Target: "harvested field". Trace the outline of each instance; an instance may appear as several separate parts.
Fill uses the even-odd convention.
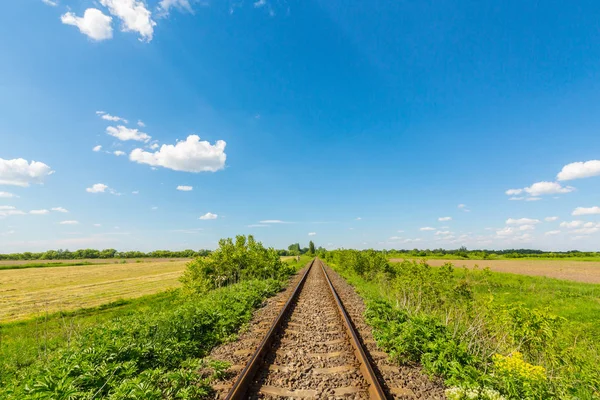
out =
[[[480,268],[490,267],[491,271],[536,276],[542,276],[559,279],[588,283],[600,283],[600,262],[590,262],[566,260],[444,260],[428,259],[427,264],[434,266],[441,266],[448,262],[458,267],[466,266],[468,268],[473,268],[477,266]],[[405,260],[398,258],[389,260],[392,262],[401,262]]]
[[[180,286],[179,278],[185,267],[187,260],[162,259],[153,261],[109,264],[79,266],[0,270],[0,322],[14,321],[42,314],[96,306],[120,299],[133,298],[155,293]]]

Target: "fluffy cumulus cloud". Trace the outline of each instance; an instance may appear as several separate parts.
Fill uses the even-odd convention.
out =
[[[111,115],[103,111],[96,111],[96,114],[100,116],[102,119],[114,122],[118,122],[121,121],[126,124],[128,123],[128,120],[125,119],[121,117]]]
[[[119,196],[122,195],[115,190],[111,188],[107,185],[101,183],[97,183],[90,186],[92,187],[86,188],[86,192],[91,193],[108,193]]]
[[[68,213],[68,210],[62,207],[55,207],[50,209],[52,210],[52,211],[64,213]]]
[[[49,166],[41,162],[33,161],[30,163],[26,160],[21,158],[8,160],[0,158],[0,185],[12,185],[24,187],[28,187],[32,183],[42,184],[45,178],[53,173],[54,173]]]
[[[562,232],[559,230],[553,230],[545,232],[545,235],[549,235],[548,236],[560,234]]]
[[[146,126],[144,122],[142,120],[138,120],[137,123],[138,126],[143,128],[144,127]]]
[[[509,225],[531,225],[540,223],[541,222],[537,219],[523,218],[517,219],[510,218],[506,220],[506,224]]]
[[[49,210],[45,209],[41,209],[39,210],[33,210],[29,211],[29,214],[36,215],[44,215],[49,213]]]
[[[95,152],[99,152],[102,148],[102,146],[100,145],[98,145],[92,148],[94,149],[91,149]]]
[[[118,150],[113,153],[113,154],[117,156],[122,156],[126,155],[126,153],[122,151]]]
[[[448,221],[452,220],[452,217],[441,217],[437,219],[439,220],[437,221],[443,221],[441,222]]]
[[[555,182],[542,181],[533,184],[529,187],[524,188],[520,189],[510,189],[505,192],[505,194],[510,196],[514,196],[522,194],[526,194],[532,197],[527,198],[521,197],[512,197],[511,200],[520,200],[524,199],[528,201],[532,201],[539,200],[539,196],[545,195],[556,194],[562,194],[571,192],[576,189],[570,186],[563,187],[559,183]]]
[[[572,213],[573,216],[587,215],[591,215],[600,214],[600,207],[596,206],[592,206],[594,207],[577,207]]]
[[[315,236],[316,234],[316,232],[312,232],[308,233],[308,236]]]
[[[432,231],[436,230],[435,228],[431,227],[422,227],[421,226],[420,231]]]
[[[553,222],[558,220],[560,218],[556,216],[550,216],[552,217],[547,217],[546,216],[545,221],[549,222]]]
[[[582,227],[585,223],[584,221],[576,220],[574,221],[567,222],[567,221],[560,223],[560,226],[565,228],[572,229],[580,227]]]
[[[122,23],[122,30],[126,32],[137,32],[140,36],[140,40],[150,42],[153,37],[155,23],[152,19],[151,13],[146,7],[143,1],[135,0],[100,0],[100,2],[103,6],[107,7],[110,13],[120,19]]]
[[[207,141],[200,141],[200,137],[196,135],[189,135],[185,141],[181,141],[174,145],[162,145],[159,151],[153,152],[148,152],[139,148],[132,151],[129,157],[132,161],[153,166],[159,166],[177,171],[194,172],[215,172],[224,168],[226,159],[225,149],[226,145],[226,141],[218,140],[213,146]]]
[[[120,140],[125,141],[131,140],[144,142],[148,142],[152,137],[147,134],[138,130],[139,129],[131,128],[131,129],[121,125],[116,127],[110,126],[106,128],[106,133],[111,136],[115,137]]]
[[[83,17],[77,17],[73,12],[68,12],[61,16],[61,21],[63,24],[75,26],[79,29],[81,33],[86,35],[93,40],[100,41],[112,38],[112,18],[104,14],[99,10],[95,8],[89,8],[84,12]]]
[[[20,197],[12,193],[8,192],[0,191],[0,198],[17,198]]]
[[[591,160],[586,162],[576,162],[565,165],[562,169],[557,175],[557,179],[561,181],[577,179],[591,177],[600,175],[600,160]]]
[[[200,220],[213,220],[218,218],[218,216],[219,215],[208,212],[207,213],[199,217]]]
[[[182,191],[192,191],[194,187],[190,186],[179,185],[178,187],[177,185],[177,190]]]

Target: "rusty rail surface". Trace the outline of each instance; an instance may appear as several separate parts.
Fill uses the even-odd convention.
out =
[[[348,315],[321,261],[315,258],[307,269],[291,295],[274,321],[267,333],[233,385],[225,399],[228,400],[241,400],[247,398],[246,394],[254,378],[262,363],[266,354],[270,351],[275,335],[280,328],[283,321],[286,315],[290,310],[294,300],[297,298],[307,277],[310,270],[314,267],[316,262],[319,262],[344,325],[348,338],[352,345],[356,357],[360,365],[360,370],[366,381],[369,387],[368,391],[370,399],[378,400],[382,400],[387,398],[378,380],[348,316]]]
[[[234,384],[225,399],[228,400],[241,400],[246,398],[246,393],[251,383],[265,356],[271,348],[276,333],[294,301],[297,297],[308,275],[314,264],[316,259],[313,259],[310,265],[304,273],[301,279],[288,299],[263,339]]]

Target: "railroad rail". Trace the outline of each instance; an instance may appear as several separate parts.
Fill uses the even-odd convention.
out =
[[[315,258],[308,267],[227,394],[225,400],[235,400],[261,398],[323,398],[349,396],[358,399],[387,399],[386,394],[383,390],[342,302],[321,260]]]

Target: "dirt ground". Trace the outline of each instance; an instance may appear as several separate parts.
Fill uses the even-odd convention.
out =
[[[96,306],[120,299],[132,298],[155,293],[180,286],[179,279],[188,260],[171,261],[172,259],[150,262],[59,267],[52,267],[0,270],[0,323],[22,319],[41,314]]]
[[[476,264],[480,268],[489,267],[492,271],[537,276],[542,276],[559,279],[590,283],[600,284],[600,262],[577,261],[567,260],[449,260],[440,260],[430,259],[426,262],[433,266],[440,266],[447,262],[449,262],[458,267],[465,266],[472,269]],[[390,262],[402,262],[404,259],[391,259]]]

